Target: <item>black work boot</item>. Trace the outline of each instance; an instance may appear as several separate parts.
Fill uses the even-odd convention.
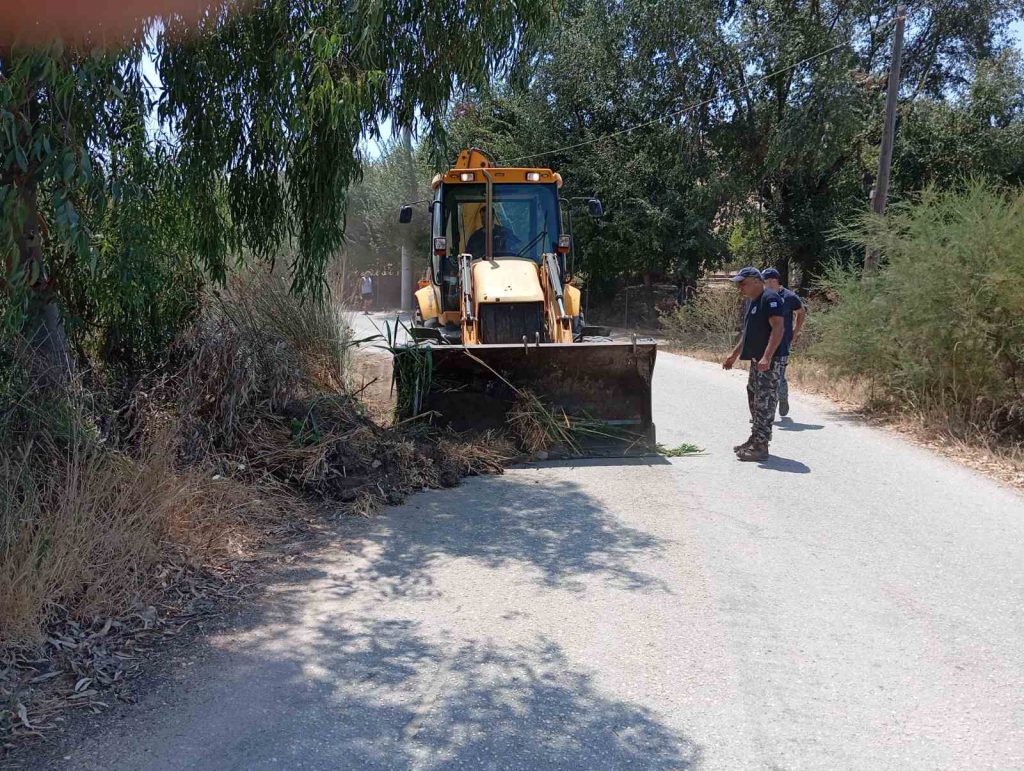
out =
[[[742,443],[733,447],[733,451],[737,453],[749,447],[754,441],[753,435],[749,437]]]
[[[747,447],[737,452],[737,457],[740,461],[751,462],[757,462],[767,460],[769,456],[768,449],[768,443],[764,441],[759,441],[755,440]]]
[[[778,409],[780,417],[784,417],[788,415],[790,408],[789,403],[787,399],[780,399],[778,405]]]

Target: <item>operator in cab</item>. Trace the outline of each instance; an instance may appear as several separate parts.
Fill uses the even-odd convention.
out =
[[[495,218],[493,226],[493,257],[510,256],[516,256],[522,247],[520,240],[513,231],[505,227]],[[480,208],[479,227],[470,236],[467,242],[467,250],[476,259],[486,258],[486,247],[487,239],[486,218],[489,210],[485,206]]]

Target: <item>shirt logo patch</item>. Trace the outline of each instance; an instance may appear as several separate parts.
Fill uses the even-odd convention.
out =
[[[778,307],[778,303],[774,301],[773,301],[769,303],[770,308],[774,308]]]

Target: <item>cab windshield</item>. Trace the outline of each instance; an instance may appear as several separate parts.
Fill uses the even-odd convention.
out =
[[[556,250],[560,230],[558,216],[557,192],[555,184],[494,184],[492,188],[494,258],[522,256],[540,263],[542,255]],[[442,231],[447,238],[450,255],[469,253],[478,258],[486,257],[486,186],[482,184],[446,185],[443,192]]]

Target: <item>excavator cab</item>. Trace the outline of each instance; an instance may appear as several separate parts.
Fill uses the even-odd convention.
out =
[[[561,176],[547,168],[499,167],[483,152],[474,148],[462,151],[453,167],[432,180],[430,284],[416,291],[417,327],[411,330],[416,344],[396,350],[396,357],[429,357],[429,384],[419,373],[408,383],[411,367],[395,365],[402,411],[432,410],[456,430],[498,428],[517,397],[528,391],[566,421],[579,420],[608,426],[607,437],[625,436],[635,448],[653,444],[654,429],[651,417],[651,380],[656,352],[655,343],[592,341],[586,337],[579,289],[572,285],[566,262],[572,240],[562,216]],[[597,199],[587,199],[592,216],[603,211]],[[421,391],[414,399],[403,398],[403,387]],[[399,222],[408,221],[412,210],[402,206]]]

